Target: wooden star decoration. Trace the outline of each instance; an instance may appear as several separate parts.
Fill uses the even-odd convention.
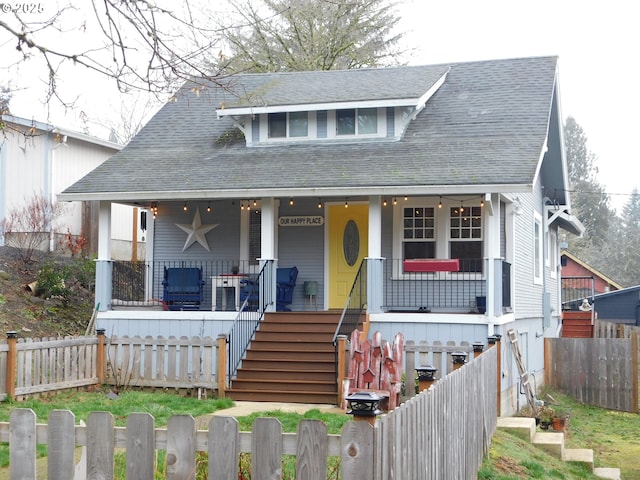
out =
[[[199,209],[196,209],[195,215],[191,224],[174,224],[188,235],[182,251],[186,251],[191,245],[197,242],[210,253],[210,249],[206,237],[207,233],[218,226],[220,224],[202,224]]]

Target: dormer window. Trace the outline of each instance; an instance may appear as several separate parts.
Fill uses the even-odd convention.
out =
[[[346,109],[336,110],[336,135],[359,135],[376,134],[378,130],[377,108],[355,108],[353,109]]]
[[[308,116],[308,112],[292,112],[288,113],[284,112],[272,113],[268,114],[268,135],[269,139],[295,137],[307,137],[309,125]]]

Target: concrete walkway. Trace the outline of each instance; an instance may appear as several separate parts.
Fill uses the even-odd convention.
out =
[[[296,413],[303,414],[310,410],[315,409],[328,413],[341,414],[346,414],[346,412],[334,405],[322,404],[283,403],[277,402],[260,402],[234,401],[235,405],[231,408],[218,410],[208,415],[201,416],[196,419],[197,429],[207,429],[210,420],[212,416],[223,416],[238,417],[247,416],[259,412],[280,411],[290,413]]]

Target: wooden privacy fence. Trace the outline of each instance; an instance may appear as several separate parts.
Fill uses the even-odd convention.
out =
[[[225,362],[217,358],[218,349],[226,353],[226,340],[223,336],[216,339],[193,337],[170,338],[158,337],[117,337],[105,338],[104,331],[99,330],[97,336],[41,339],[18,339],[14,331],[8,334],[7,343],[0,343],[0,399],[24,397],[28,395],[106,383],[117,387],[137,387],[197,389],[199,394],[225,386]]]
[[[567,394],[581,402],[613,410],[639,412],[638,397],[638,333],[632,333],[630,338],[545,338],[545,383]]]
[[[166,428],[155,428],[153,417],[147,413],[128,415],[125,427],[114,427],[114,417],[109,412],[92,412],[85,425],[76,425],[72,412],[59,410],[51,412],[47,424],[37,425],[34,411],[27,409],[15,409],[8,423],[0,423],[0,441],[10,443],[10,479],[36,478],[36,444],[49,444],[47,478],[65,480],[75,478],[74,452],[75,446],[86,446],[86,455],[79,466],[81,478],[92,479],[114,478],[114,450],[125,449],[127,478],[154,478],[155,450],[166,450],[166,479],[193,479],[196,471],[196,452],[202,452],[207,462],[207,478],[214,480],[238,480],[239,453],[250,453],[252,478],[256,480],[282,478],[282,455],[296,455],[296,479],[323,480],[327,479],[328,457],[340,457],[340,478],[352,480],[387,480],[393,478],[410,478],[414,480],[475,479],[496,427],[496,386],[497,348],[492,348],[388,414],[377,418],[373,426],[366,421],[347,422],[340,435],[329,435],[324,424],[317,420],[302,420],[295,433],[283,433],[280,422],[273,418],[256,418],[251,432],[239,432],[237,420],[230,417],[212,417],[206,430],[197,430],[195,419],[189,415],[179,415],[170,418]]]

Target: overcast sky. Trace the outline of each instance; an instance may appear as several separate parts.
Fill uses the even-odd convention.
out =
[[[568,0],[405,0],[400,5],[401,20],[400,31],[407,31],[406,44],[416,50],[409,59],[409,64],[424,64],[548,55],[557,55],[560,59],[560,89],[563,119],[572,115],[584,130],[588,140],[588,148],[597,156],[601,182],[612,195],[613,206],[618,209],[627,201],[628,195],[634,187],[640,188],[640,160],[635,140],[639,137],[637,115],[640,108],[639,63],[640,29],[637,25],[640,8],[631,0],[588,1]],[[27,89],[15,95],[11,105],[13,113],[23,117],[52,122],[64,127],[78,128],[80,110],[94,122],[120,108],[119,99],[105,94],[114,87],[105,80],[83,77],[82,71],[72,76],[67,74],[60,79],[61,86],[79,94],[78,109],[65,112],[57,106],[50,113],[37,101],[42,99],[42,85],[38,92]],[[27,68],[23,68],[18,81],[22,87],[30,84],[26,77],[32,77]],[[3,55],[15,47],[14,43],[0,45]],[[93,124],[91,133],[105,135]]]
[[[627,0],[592,1],[566,0],[448,0],[439,1],[411,0],[404,3],[401,8],[405,29],[409,30],[407,41],[420,49],[412,59],[411,64],[426,64],[459,61],[551,55],[559,56],[562,117],[573,116],[585,132],[590,150],[598,157],[599,180],[611,194],[630,193],[634,187],[640,188],[640,154],[637,140],[640,136],[638,117],[640,109],[640,25],[640,4]],[[628,199],[628,195],[612,195],[612,204],[619,210]]]

